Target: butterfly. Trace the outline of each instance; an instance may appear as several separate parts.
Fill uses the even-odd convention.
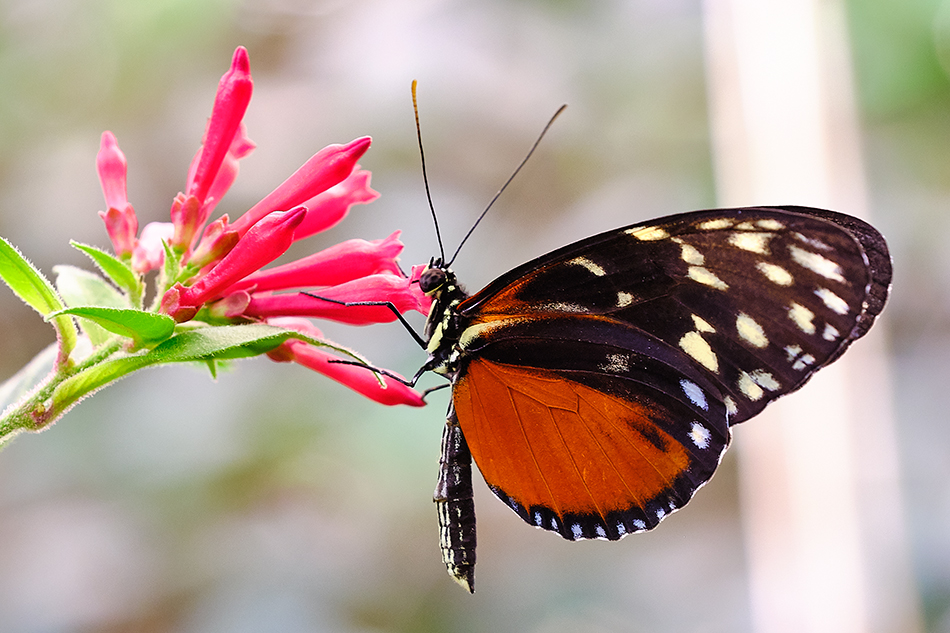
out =
[[[439,478],[434,497],[438,508],[442,557],[450,576],[473,593],[476,539],[472,460],[494,494],[527,523],[572,540],[597,538],[613,540],[654,528],[666,516],[685,505],[713,475],[730,441],[731,427],[757,415],[772,400],[801,388],[816,371],[839,358],[852,342],[866,334],[886,302],[891,281],[891,262],[884,237],[868,223],[848,215],[813,208],[786,206],[706,210],[669,216],[591,236],[518,266],[469,297],[443,259],[433,260],[418,282],[433,300],[423,337],[429,357],[416,377],[429,370],[449,378],[452,395],[443,436]]]

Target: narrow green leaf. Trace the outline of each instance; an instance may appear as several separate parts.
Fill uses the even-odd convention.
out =
[[[0,275],[17,296],[44,317],[55,311],[64,308],[63,303],[57,295],[51,283],[11,244],[5,239],[0,236]]]
[[[144,289],[143,284],[138,275],[133,272],[129,265],[107,252],[96,247],[71,241],[72,246],[89,256],[105,275],[119,287],[125,290],[129,295],[131,306],[140,307]]]
[[[64,307],[63,303],[50,282],[9,242],[0,236],[0,276],[18,297],[44,317]],[[60,342],[60,359],[66,359],[75,346],[77,335],[76,327],[69,317],[55,318],[54,323]]]
[[[53,271],[56,275],[56,288],[68,307],[95,306],[118,308],[130,308],[129,298],[100,276],[91,272],[76,267],[65,265],[58,265],[53,267]],[[88,336],[93,346],[97,347],[111,338],[111,334],[91,320],[80,320],[79,324],[81,328]]]
[[[172,336],[175,326],[175,321],[170,316],[126,308],[118,308],[95,306],[78,306],[58,311],[55,315],[71,315],[90,320],[110,332],[133,339],[138,346],[149,346],[162,342]]]

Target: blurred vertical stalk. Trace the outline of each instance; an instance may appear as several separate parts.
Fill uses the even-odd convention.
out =
[[[807,388],[773,405],[759,419],[735,429],[738,455],[753,629],[759,633],[805,633],[912,632],[922,630],[905,538],[896,442],[882,334],[887,330],[879,326],[831,367],[820,372]],[[704,0],[707,76],[719,205],[726,206],[765,204],[798,204],[829,208],[866,218],[867,204],[843,2],[836,0]]]

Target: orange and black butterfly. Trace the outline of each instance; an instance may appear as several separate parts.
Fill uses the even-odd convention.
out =
[[[666,217],[604,233],[561,248],[506,273],[472,296],[467,295],[448,266],[436,259],[420,278],[421,289],[434,299],[425,330],[429,360],[419,372],[434,371],[450,379],[452,391],[436,491],[443,558],[451,577],[473,592],[476,539],[471,467],[472,458],[495,495],[531,525],[555,532],[570,540],[597,538],[614,540],[655,527],[665,516],[685,505],[699,487],[711,479],[730,440],[730,427],[756,415],[770,402],[801,387],[817,370],[838,358],[852,342],[865,334],[885,304],[891,279],[891,263],[884,238],[866,222],[836,212],[790,206],[706,210]]]

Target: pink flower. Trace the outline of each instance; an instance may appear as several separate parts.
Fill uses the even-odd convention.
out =
[[[263,318],[286,315],[316,317],[354,325],[391,322],[397,320],[392,311],[384,306],[347,306],[322,299],[329,299],[340,302],[391,301],[401,313],[411,310],[427,313],[429,306],[417,283],[413,284],[408,278],[390,273],[381,273],[360,278],[338,285],[317,290],[312,293],[321,299],[297,292],[284,294],[265,293],[253,293],[245,314],[250,317]]]
[[[385,387],[380,385],[375,374],[367,369],[359,366],[331,362],[345,359],[328,352],[325,348],[320,348],[298,340],[289,340],[267,355],[274,360],[280,362],[296,362],[343,384],[374,401],[387,405],[406,404],[412,406],[424,406],[422,395],[413,389],[388,376],[382,377]],[[325,340],[320,330],[304,319],[282,318],[268,320],[268,324],[295,330],[312,337]]]
[[[413,268],[413,276],[407,278],[396,262],[403,247],[397,232],[384,239],[372,241],[352,239],[309,256],[262,271],[297,241],[333,226],[345,217],[352,205],[370,202],[379,195],[370,188],[370,174],[357,164],[372,142],[365,136],[342,145],[329,145],[315,154],[291,176],[232,223],[226,213],[208,222],[239,173],[239,161],[255,148],[242,123],[253,89],[247,51],[240,47],[235,51],[229,71],[221,79],[202,142],[189,167],[185,189],[172,202],[169,222],[149,223],[137,238],[138,222],[126,194],[126,161],[112,133],[104,133],[96,163],[108,210],[101,213],[117,254],[131,261],[132,269],[140,275],[165,265],[159,310],[181,323],[195,318],[212,327],[261,321],[322,337],[316,326],[298,316],[309,316],[358,325],[396,320],[392,311],[384,306],[343,306],[341,302],[390,302],[401,312],[416,310],[427,314],[431,301],[419,289],[418,276],[423,267]],[[335,357],[322,348],[294,339],[269,354],[276,360],[292,360],[328,376],[376,400],[388,404],[423,404],[420,394],[388,377],[383,389],[367,368],[328,362]]]

